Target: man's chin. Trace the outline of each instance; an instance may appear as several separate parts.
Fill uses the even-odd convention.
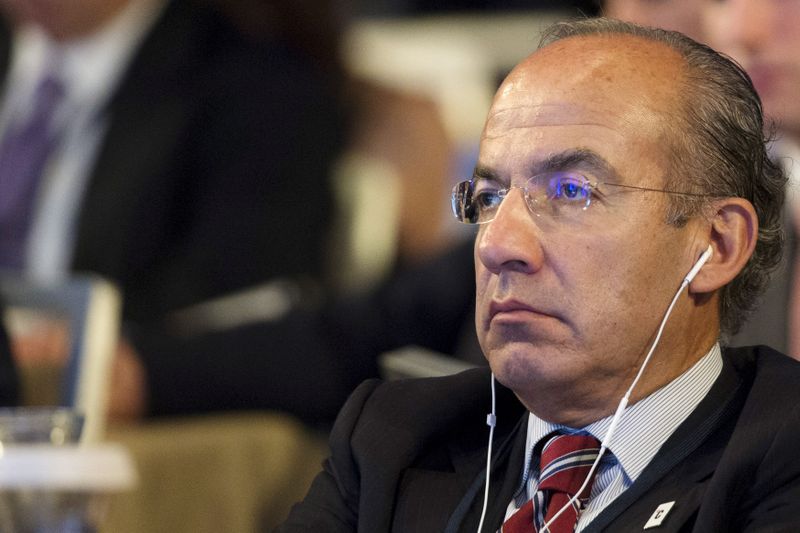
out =
[[[494,375],[499,382],[508,387],[514,389],[524,384],[537,383],[544,379],[553,379],[560,373],[557,364],[559,360],[558,353],[553,353],[545,347],[539,347],[530,343],[507,343],[502,346],[487,351],[487,359]]]

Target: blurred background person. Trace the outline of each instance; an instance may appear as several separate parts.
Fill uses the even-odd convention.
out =
[[[330,225],[335,209],[330,177],[347,131],[338,72],[279,31],[251,34],[223,3],[199,0],[0,0],[0,269],[52,283],[77,272],[98,274],[112,281],[123,294],[123,317],[128,324],[160,323],[170,312],[246,287],[283,279],[291,286],[321,285],[326,275]],[[29,368],[56,365],[67,353],[62,323],[43,321],[24,331],[10,330],[16,362]]]
[[[50,280],[74,271],[94,272],[112,280],[123,290],[125,318],[139,322],[155,321],[169,311],[280,276],[321,277],[329,223],[333,210],[329,176],[344,133],[335,80],[307,54],[273,35],[254,41],[210,2],[184,0],[3,0],[0,28],[0,72],[4,84],[0,112],[0,266]]]
[[[772,149],[773,156],[784,164],[789,178],[785,227],[787,240],[783,266],[773,275],[770,287],[761,304],[739,334],[731,341],[740,344],[769,343],[796,358],[800,358],[800,256],[797,252],[797,237],[800,226],[800,196],[798,187],[800,156],[800,98],[800,0],[722,0],[702,2],[707,43],[739,62],[750,75],[762,101],[766,117],[772,120],[777,130],[776,140]]]
[[[703,26],[701,14],[703,1],[693,0],[605,0],[600,3],[605,16],[648,26],[657,27],[681,32],[697,40],[704,41]]]

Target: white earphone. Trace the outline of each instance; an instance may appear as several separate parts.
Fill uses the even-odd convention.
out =
[[[709,244],[707,248],[701,255],[684,279],[687,284],[691,282],[702,267],[713,255],[713,250],[711,245]]]

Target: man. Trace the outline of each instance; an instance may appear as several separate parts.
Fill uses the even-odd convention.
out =
[[[787,234],[786,259],[774,276],[760,306],[733,342],[745,344],[760,343],[769,340],[770,344],[796,358],[800,357],[800,258],[797,254],[797,233],[800,228],[800,197],[798,190],[800,155],[800,101],[797,96],[800,85],[800,10],[800,1],[795,0],[780,2],[773,0],[728,0],[702,2],[706,36],[710,44],[735,59],[750,75],[763,103],[765,115],[773,120],[780,132],[771,154],[784,166],[789,176],[785,225]]]
[[[332,210],[328,170],[338,154],[342,132],[337,100],[327,78],[304,53],[275,38],[249,39],[208,2],[185,0],[1,0],[0,73],[5,85],[0,102],[0,179],[16,158],[3,151],[17,124],[24,124],[37,108],[35,87],[47,79],[61,87],[49,124],[54,136],[39,161],[38,181],[26,182],[28,216],[18,217],[20,202],[0,202],[0,266],[50,278],[72,271],[94,271],[116,282],[124,294],[124,317],[140,323],[158,320],[165,313],[278,277],[322,275]],[[1,180],[0,193],[12,195]]]
[[[475,176],[454,191],[454,207],[461,220],[481,224],[475,243],[477,293],[476,326],[481,346],[498,383],[496,422],[488,449],[484,413],[490,410],[488,370],[478,369],[447,378],[362,384],[343,409],[331,436],[332,454],[304,501],[295,507],[282,531],[496,531],[571,530],[586,531],[630,531],[654,528],[663,531],[795,531],[800,525],[794,503],[800,494],[800,467],[794,459],[800,416],[793,397],[800,382],[800,366],[766,347],[719,350],[719,335],[736,330],[781,254],[780,221],[784,176],[766,155],[759,101],[746,75],[729,61],[682,35],[601,19],[558,25],[545,37],[544,46],[516,67],[498,90],[484,129]],[[487,454],[491,456],[491,477],[486,470]],[[550,460],[575,467],[564,470]]]

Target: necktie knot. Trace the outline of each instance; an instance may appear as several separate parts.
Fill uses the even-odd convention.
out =
[[[548,524],[546,531],[550,533],[573,533],[582,506],[590,495],[593,479],[586,481],[591,471],[591,467],[599,454],[600,444],[598,440],[590,435],[556,435],[546,443],[541,453],[539,482],[537,493],[513,515],[508,519],[501,529],[502,533],[533,533],[539,531],[543,524]],[[568,503],[577,494],[585,481],[586,485],[576,502]]]
[[[575,496],[589,474],[592,465],[599,454],[600,444],[598,440],[590,435],[557,435],[547,442],[542,451],[540,462],[541,469],[539,479],[539,489],[561,492],[571,497]],[[580,500],[588,498],[591,487],[590,481],[579,496]]]

